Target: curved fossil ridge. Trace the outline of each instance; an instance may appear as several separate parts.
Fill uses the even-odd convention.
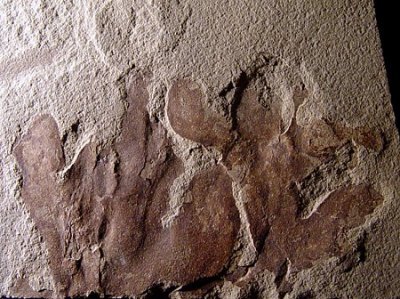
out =
[[[47,244],[50,263],[58,293],[68,296],[81,295],[92,291],[119,296],[140,294],[155,284],[165,282],[174,285],[185,285],[200,279],[218,275],[228,263],[233,249],[240,223],[232,192],[231,180],[220,166],[215,166],[195,175],[186,192],[187,200],[173,224],[167,228],[162,227],[161,218],[169,207],[169,188],[173,182],[183,171],[183,164],[173,153],[170,142],[162,125],[151,121],[146,108],[148,97],[145,79],[137,75],[128,93],[128,109],[123,119],[121,136],[109,147],[99,150],[93,142],[84,147],[73,164],[66,172],[61,183],[58,175],[65,167],[62,144],[56,123],[50,115],[44,115],[35,120],[26,135],[21,138],[14,152],[23,175],[22,196],[36,225]]]
[[[343,254],[351,244],[347,244],[345,236],[346,232],[363,224],[367,215],[371,214],[378,205],[384,200],[369,184],[351,185],[350,179],[346,179],[347,171],[355,167],[354,148],[360,145],[374,151],[382,151],[382,138],[376,133],[362,129],[350,129],[318,119],[304,127],[297,125],[295,115],[287,132],[281,132],[281,103],[273,100],[267,107],[258,100],[259,96],[248,78],[242,85],[235,87],[241,90],[238,97],[233,99],[231,113],[226,119],[208,107],[201,87],[191,80],[184,79],[176,81],[172,86],[169,93],[167,112],[172,128],[183,137],[207,146],[213,146],[221,151],[223,158],[222,163],[233,180],[240,184],[246,198],[245,207],[249,222],[251,234],[258,253],[259,257],[251,273],[255,274],[265,268],[280,276],[283,268],[290,262],[290,270],[295,271],[311,267],[314,262],[320,259]],[[292,98],[296,110],[308,95],[306,88],[300,83],[294,90]]]

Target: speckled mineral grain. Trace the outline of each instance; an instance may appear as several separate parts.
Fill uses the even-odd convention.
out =
[[[395,126],[378,38],[372,0],[348,1],[216,1],[160,0],[70,1],[14,0],[0,2],[0,162],[0,245],[0,295],[16,297],[71,297],[95,294],[100,296],[144,298],[223,298],[234,299],[257,298],[397,298],[400,294],[400,256],[399,138]]]

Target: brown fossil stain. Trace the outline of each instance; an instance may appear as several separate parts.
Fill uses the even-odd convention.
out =
[[[63,269],[62,236],[59,234],[64,230],[63,224],[60,220],[63,212],[63,202],[60,197],[59,191],[57,187],[57,172],[61,170],[64,165],[63,153],[56,123],[51,117],[45,115],[35,120],[28,132],[16,147],[14,153],[18,162],[22,166],[23,184],[21,194],[34,220],[37,227],[43,236],[45,236],[50,259],[54,269]],[[54,273],[54,278],[56,282],[68,280],[65,271],[58,271]]]
[[[14,153],[22,171],[22,197],[47,245],[57,293],[66,296],[84,295],[91,291],[116,296],[137,296],[154,287],[167,286],[193,288],[199,280],[213,283],[220,279],[231,260],[240,224],[239,216],[232,193],[232,179],[241,187],[245,195],[244,205],[249,223],[250,232],[258,253],[258,258],[248,277],[266,269],[276,273],[275,281],[281,292],[286,292],[291,286],[284,279],[289,268],[293,271],[308,268],[321,259],[343,255],[351,246],[346,235],[348,231],[361,225],[383,200],[382,196],[367,183],[356,185],[349,184],[348,173],[358,163],[355,152],[359,145],[377,153],[383,149],[382,136],[365,128],[352,129],[320,119],[299,127],[294,114],[288,129],[283,132],[282,105],[276,98],[259,99],[264,96],[271,97],[271,92],[258,94],[251,76],[246,75],[234,85],[231,115],[222,117],[210,107],[200,85],[188,79],[178,80],[171,87],[168,94],[167,115],[172,128],[181,136],[207,147],[214,146],[222,153],[222,161],[196,174],[189,185],[179,214],[169,227],[163,227],[161,220],[169,208],[169,189],[184,170],[183,163],[174,155],[171,142],[163,125],[150,119],[146,106],[149,98],[146,88],[146,79],[138,75],[134,79],[127,96],[128,107],[121,124],[121,134],[109,146],[101,147],[92,141],[82,149],[73,164],[66,171],[62,143],[55,120],[49,114],[37,118],[15,148]],[[302,83],[293,88],[292,97],[295,111],[309,94]],[[230,273],[230,277],[243,277],[247,271],[243,269],[237,269],[237,273]],[[20,292],[24,292],[24,284],[20,284]]]
[[[230,126],[226,122],[223,117],[215,113],[208,107],[205,96],[199,84],[185,78],[174,83],[169,90],[168,97],[173,100],[169,101],[168,109],[175,112],[169,114],[169,121],[179,135],[207,146],[223,144],[228,141]]]
[[[266,268],[276,274],[278,287],[291,288],[281,282],[288,269],[288,262],[292,272],[311,267],[318,260],[334,256],[340,256],[351,246],[346,238],[346,232],[363,224],[366,216],[372,213],[383,200],[382,196],[368,184],[352,185],[346,181],[346,171],[354,167],[356,163],[353,153],[356,147],[361,145],[373,151],[382,151],[382,139],[380,135],[363,128],[351,129],[322,120],[316,120],[303,127],[298,125],[294,116],[288,130],[282,133],[281,103],[274,101],[267,108],[261,104],[250,79],[242,86],[236,87],[242,89],[232,116],[236,125],[229,130],[222,133],[207,123],[218,123],[222,121],[215,111],[199,106],[202,90],[187,80],[179,80],[170,88],[175,91],[169,94],[167,112],[172,128],[181,136],[203,144],[205,146],[215,146],[222,151],[223,157],[222,163],[234,181],[240,184],[246,195],[245,207],[248,217],[251,234],[260,256],[252,270],[253,275]],[[293,91],[292,98],[296,109],[309,94],[303,85],[299,84]],[[180,107],[190,107],[197,110],[184,115]],[[306,208],[311,212],[305,217],[301,210]],[[219,123],[218,127],[230,127],[227,123]],[[329,185],[329,180],[339,183]],[[190,93],[184,92],[190,89]]]
[[[136,76],[127,96],[128,108],[122,122],[121,135],[109,146],[102,149],[92,142],[84,147],[71,167],[61,176],[61,172],[65,167],[62,144],[56,123],[50,115],[44,115],[35,120],[28,131],[21,139],[13,151],[22,170],[22,196],[34,221],[47,245],[50,263],[58,294],[69,296],[83,295],[92,291],[115,296],[138,295],[160,282],[178,286],[192,283],[197,280],[218,275],[229,261],[234,245],[240,222],[232,193],[231,180],[221,166],[214,166],[195,175],[186,192],[186,199],[180,213],[170,227],[163,227],[160,220],[169,207],[169,188],[183,171],[183,164],[174,154],[162,123],[151,121],[146,108],[149,96],[146,90],[146,78]]]

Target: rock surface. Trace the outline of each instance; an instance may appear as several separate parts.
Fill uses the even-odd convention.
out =
[[[2,1],[0,12],[0,116],[1,205],[0,214],[0,295],[16,297],[71,297],[97,294],[101,296],[145,298],[395,298],[400,295],[400,269],[399,168],[399,137],[394,122],[375,22],[373,0],[364,0],[356,2],[288,1],[163,1],[132,0],[110,1],[35,1]]]

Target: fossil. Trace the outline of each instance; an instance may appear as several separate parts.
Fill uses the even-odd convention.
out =
[[[173,152],[171,140],[161,122],[150,119],[146,106],[149,98],[146,88],[146,79],[137,74],[127,96],[128,108],[122,120],[120,136],[108,146],[101,146],[94,141],[84,146],[70,167],[66,167],[63,154],[63,145],[55,120],[48,114],[37,118],[15,148],[15,155],[22,170],[22,196],[34,220],[48,247],[50,262],[59,294],[74,296],[92,292],[116,295],[140,295],[158,288],[178,288],[206,280],[217,281],[222,274],[229,274],[233,282],[244,283],[265,269],[275,273],[277,286],[284,292],[291,288],[284,278],[288,273],[308,268],[321,259],[344,255],[351,246],[346,234],[349,230],[361,226],[365,220],[384,199],[369,183],[352,185],[347,172],[358,164],[354,153],[359,145],[376,152],[382,150],[382,137],[377,133],[360,129],[351,129],[323,120],[316,120],[305,126],[297,125],[295,113],[288,128],[282,133],[281,102],[275,97],[261,101],[250,74],[242,74],[242,78],[236,84],[229,116],[222,116],[207,105],[205,96],[199,84],[188,79],[178,80],[172,85],[168,93],[167,116],[173,129],[181,136],[201,144],[206,148],[215,147],[222,155],[222,160],[196,173],[186,190],[180,213],[169,226],[164,227],[161,220],[169,207],[169,188],[184,171],[183,163]],[[227,272],[231,263],[240,225],[239,213],[232,190],[232,182],[237,183],[245,194],[245,210],[248,219],[251,237],[257,252],[257,260],[249,267],[235,266]],[[293,89],[292,99],[296,109],[309,94],[304,85],[300,84]]]
[[[344,254],[350,248],[345,234],[350,230],[363,224],[367,215],[373,213],[374,209],[382,203],[383,197],[367,183],[354,185],[342,178],[347,169],[352,169],[357,161],[353,154],[356,147],[362,146],[372,151],[382,151],[382,139],[378,132],[369,132],[362,128],[352,129],[323,120],[316,120],[303,127],[297,124],[295,114],[288,129],[282,133],[281,102],[274,100],[267,107],[260,102],[251,74],[241,74],[246,78],[236,85],[236,96],[233,100],[230,122],[208,106],[205,95],[198,83],[185,79],[175,81],[169,94],[168,115],[172,127],[179,135],[208,147],[216,147],[223,155],[222,164],[231,178],[240,185],[245,194],[245,207],[249,222],[251,235],[259,256],[254,266],[250,268],[247,278],[252,277],[266,268],[278,276],[287,274],[289,263],[292,273],[308,268],[321,259]],[[299,84],[293,88],[292,100],[297,109],[309,94],[303,84]]]
[[[235,242],[239,221],[228,175],[217,165],[195,175],[185,193],[188,198],[175,222],[168,229],[162,226],[161,219],[168,206],[169,188],[174,180],[182,173],[183,165],[173,153],[170,142],[161,123],[151,122],[146,109],[148,98],[144,78],[137,76],[129,91],[127,112],[122,122],[121,136],[109,146],[101,149],[93,141],[84,147],[71,167],[65,170],[62,144],[55,120],[47,114],[37,118],[15,148],[15,154],[23,174],[22,196],[35,222],[47,245],[51,265],[58,293],[67,296],[81,295],[93,292],[117,295],[137,295],[162,282],[178,286],[188,284],[200,279],[214,276],[220,273],[228,262]],[[64,171],[64,178],[59,177]]]

